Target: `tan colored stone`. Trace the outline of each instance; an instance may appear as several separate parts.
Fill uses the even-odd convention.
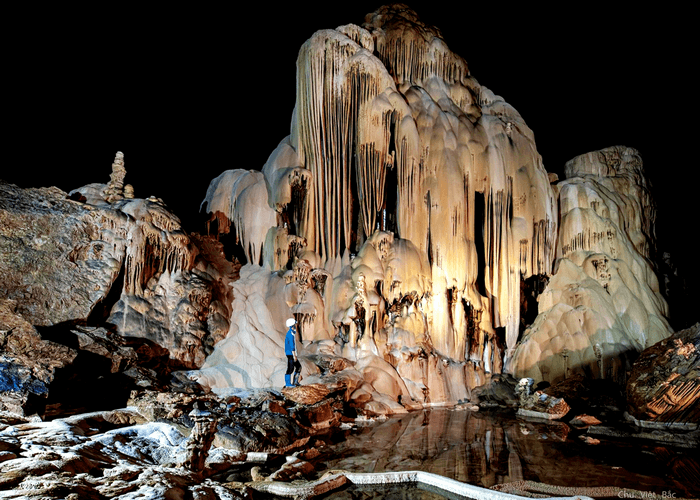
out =
[[[598,425],[602,422],[597,418],[590,415],[583,414],[575,416],[570,422],[570,425],[579,426],[583,426]]]
[[[319,384],[313,384],[311,385],[304,385],[297,387],[286,387],[282,389],[283,395],[288,399],[293,401],[298,404],[311,405],[318,403],[328,396],[330,391],[325,385]]]
[[[558,184],[561,219],[558,237],[558,251],[554,274],[539,299],[539,314],[517,347],[510,368],[516,377],[528,377],[555,383],[577,374],[595,378],[606,378],[624,384],[627,370],[640,351],[669,335],[671,330],[667,320],[668,307],[660,292],[658,280],[649,262],[655,246],[653,228],[655,211],[638,152],[631,148],[616,146],[577,157],[567,163],[567,178]]]

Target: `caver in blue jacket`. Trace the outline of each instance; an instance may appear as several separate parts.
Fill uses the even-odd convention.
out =
[[[296,350],[296,346],[295,337],[296,329],[294,325],[289,327],[289,328],[286,334],[285,341],[285,354],[288,356],[294,356]]]
[[[296,322],[293,318],[289,318],[286,322],[288,329],[285,338],[285,353],[287,357],[287,370],[285,374],[285,387],[300,386],[299,379],[301,369],[301,365],[297,358],[296,343],[295,334],[296,336]],[[292,385],[292,373],[294,373],[294,381]]]

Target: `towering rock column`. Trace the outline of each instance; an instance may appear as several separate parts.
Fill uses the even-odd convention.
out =
[[[349,25],[318,31],[301,47],[297,61],[297,97],[290,134],[269,157],[261,175],[230,170],[212,182],[204,202],[221,229],[233,227],[251,265],[264,264],[278,276],[295,269],[325,270],[322,293],[288,293],[269,290],[264,297],[284,297],[284,307],[271,312],[272,324],[282,325],[287,314],[304,314],[318,324],[309,340],[338,342],[344,356],[356,360],[367,354],[394,359],[394,351],[423,363],[415,356],[430,353],[430,362],[465,372],[467,363],[477,373],[501,373],[519,338],[521,280],[536,274],[551,275],[557,224],[556,201],[532,132],[515,109],[471,77],[466,61],[448,49],[438,29],[425,24],[406,5],[396,4],[367,15],[363,26]],[[258,364],[245,348],[237,350],[235,365],[232,356],[212,354],[206,364],[212,385],[221,384],[233,371]],[[434,403],[444,396],[427,374],[405,369],[419,393],[434,389]],[[226,343],[245,345],[233,339],[251,325],[238,315]],[[446,372],[436,368],[435,380],[447,380]],[[250,269],[250,279],[267,279]],[[224,377],[220,364],[232,366]]]
[[[472,78],[465,61],[447,48],[438,29],[423,24],[412,10],[394,5],[368,15],[363,28],[352,25],[317,32],[300,50],[297,73],[297,104],[290,144],[298,154],[298,163],[308,169],[310,189],[297,225],[300,234],[334,276],[376,229],[393,231],[401,238],[411,241],[432,266],[431,335],[436,350],[456,360],[470,359],[497,372],[518,339],[520,279],[551,272],[557,218],[554,197],[531,132],[517,111]]]

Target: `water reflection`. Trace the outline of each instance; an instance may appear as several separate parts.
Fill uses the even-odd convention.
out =
[[[521,480],[528,480],[563,486],[618,486],[675,498],[699,496],[700,490],[699,466],[700,454],[695,450],[685,450],[602,439],[599,445],[585,444],[578,436],[582,433],[563,423],[542,423],[518,419],[511,416],[445,409],[435,409],[430,411],[416,412],[345,432],[342,440],[332,446],[331,458],[325,464],[327,469],[342,469],[358,472],[370,472],[418,470],[428,471],[468,483],[486,487]]]

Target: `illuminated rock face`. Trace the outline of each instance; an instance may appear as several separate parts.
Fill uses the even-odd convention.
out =
[[[636,150],[624,147],[612,147],[575,158],[566,164],[566,179],[558,184],[559,204],[561,214],[555,271],[547,287],[539,299],[539,314],[532,327],[526,330],[513,358],[512,371],[517,376],[557,382],[577,372],[593,378],[611,378],[621,382],[625,380],[625,372],[639,352],[669,335],[670,328],[666,320],[667,306],[660,293],[658,281],[649,263],[655,242],[653,230],[655,211],[643,172],[642,162]]]
[[[125,174],[123,155],[118,152],[109,184],[89,184],[68,194],[56,188],[24,189],[0,182],[0,289],[4,297],[15,302],[17,311],[29,324],[63,331],[73,325],[108,323],[108,328],[123,336],[144,337],[169,350],[174,366],[194,368],[202,365],[211,346],[228,332],[230,313],[227,286],[223,281],[233,278],[234,272],[217,262],[204,238],[195,241],[182,230],[179,219],[157,199],[133,199],[133,190],[123,183]]]
[[[451,402],[467,398],[469,389],[482,381],[486,372],[501,372],[515,347],[520,329],[520,278],[551,274],[557,220],[556,201],[531,132],[515,109],[471,77],[466,62],[448,49],[436,29],[423,25],[409,8],[396,6],[368,14],[364,27],[348,25],[315,33],[301,48],[297,62],[297,98],[290,136],[281,141],[260,173],[228,171],[212,182],[203,204],[224,234],[232,225],[251,266],[262,265],[269,287],[264,299],[233,318],[228,338],[217,346],[202,377],[214,387],[223,388],[228,374],[245,373],[246,384],[280,385],[283,366],[281,347],[284,318],[292,314],[300,321],[306,351],[341,356],[360,366],[371,366],[376,376],[379,364],[367,360],[376,358],[386,363],[385,389],[396,400],[407,401],[406,393],[419,402]],[[248,352],[263,336],[267,338],[262,354],[276,358],[277,368]],[[235,339],[242,336],[256,339],[252,344]]]
[[[221,318],[216,295],[212,293],[211,276],[199,269],[204,259],[197,260],[199,251],[188,235],[182,230],[179,219],[167,209],[159,198],[138,199],[126,195],[128,191],[123,184],[125,173],[123,155],[119,152],[113,166],[112,181],[107,185],[94,184],[76,190],[71,193],[92,206],[98,206],[119,224],[104,217],[98,229],[99,234],[116,234],[114,248],[120,248],[121,254],[114,259],[115,272],[111,286],[122,287],[116,291],[118,298],[110,307],[107,320],[122,336],[147,338],[168,349],[175,364],[188,369],[202,366],[207,353],[207,345],[223,337],[228,328],[228,309],[224,308],[226,317]]]

